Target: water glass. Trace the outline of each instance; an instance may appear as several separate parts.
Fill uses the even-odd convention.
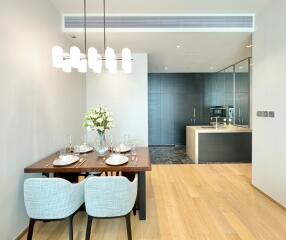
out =
[[[133,143],[131,146],[131,160],[135,160],[136,158],[137,153],[136,152],[136,145]]]
[[[85,145],[87,145],[87,136],[88,135],[84,134],[83,139],[83,145],[87,146]]]
[[[115,146],[115,152],[116,154],[120,154],[120,147],[119,144],[116,148]]]
[[[80,153],[80,145],[75,145],[73,151],[75,154],[78,153]]]
[[[136,152],[136,146],[137,145],[133,144],[131,146],[131,154],[132,156],[136,156],[137,155]]]
[[[66,149],[65,148],[61,150],[60,150],[59,154],[59,158],[61,158],[66,155]]]

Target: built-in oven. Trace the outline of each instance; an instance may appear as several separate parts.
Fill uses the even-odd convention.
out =
[[[224,106],[213,106],[215,107],[211,107],[210,110],[210,117],[214,117],[227,118],[227,115],[228,107]]]
[[[216,117],[222,119],[222,121],[227,122],[229,123],[233,121],[234,117],[234,110],[233,106],[212,106],[214,107],[210,107],[210,118],[212,118]]]

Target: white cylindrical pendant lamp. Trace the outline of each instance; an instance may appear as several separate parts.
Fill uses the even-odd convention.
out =
[[[97,58],[98,58],[96,62],[94,69],[93,67],[93,72],[97,73],[101,73],[102,71],[102,58],[101,60],[102,56],[99,54],[98,53]]]
[[[93,47],[92,47],[88,49],[88,66],[89,68],[93,69],[95,68],[98,57],[98,55],[97,50]]]
[[[122,50],[122,68],[125,73],[131,73],[132,69],[132,67],[131,52],[129,48],[125,48],[123,49]]]
[[[107,46],[105,53],[105,65],[107,69],[110,69],[111,68],[113,63],[112,64],[113,60],[115,60],[116,56],[115,57],[115,52],[112,48],[108,47]]]
[[[79,48],[75,46],[74,46],[70,48],[70,55],[71,63],[71,67],[76,68],[78,68],[80,64],[80,57],[81,53]]]

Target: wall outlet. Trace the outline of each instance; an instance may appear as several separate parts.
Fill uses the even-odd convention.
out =
[[[273,118],[275,117],[275,112],[273,111],[268,111],[268,117]]]
[[[274,118],[275,116],[275,112],[273,111],[257,111],[256,113],[257,117],[267,117]]]
[[[263,111],[262,113],[263,117],[268,117],[268,111]]]

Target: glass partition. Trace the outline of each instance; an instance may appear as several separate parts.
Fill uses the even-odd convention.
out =
[[[249,63],[249,59],[247,59],[235,65],[235,123],[239,125],[249,125],[250,101],[250,78]]]
[[[223,79],[224,83],[224,89],[223,87],[224,94],[221,94],[221,96],[224,96],[224,100],[220,99],[221,100],[217,103],[221,103],[217,105],[223,105],[227,107],[228,111],[228,122],[238,125],[250,126],[250,81],[251,75],[250,68],[251,58],[248,58],[235,64],[217,73]],[[221,89],[217,91],[222,91]]]

